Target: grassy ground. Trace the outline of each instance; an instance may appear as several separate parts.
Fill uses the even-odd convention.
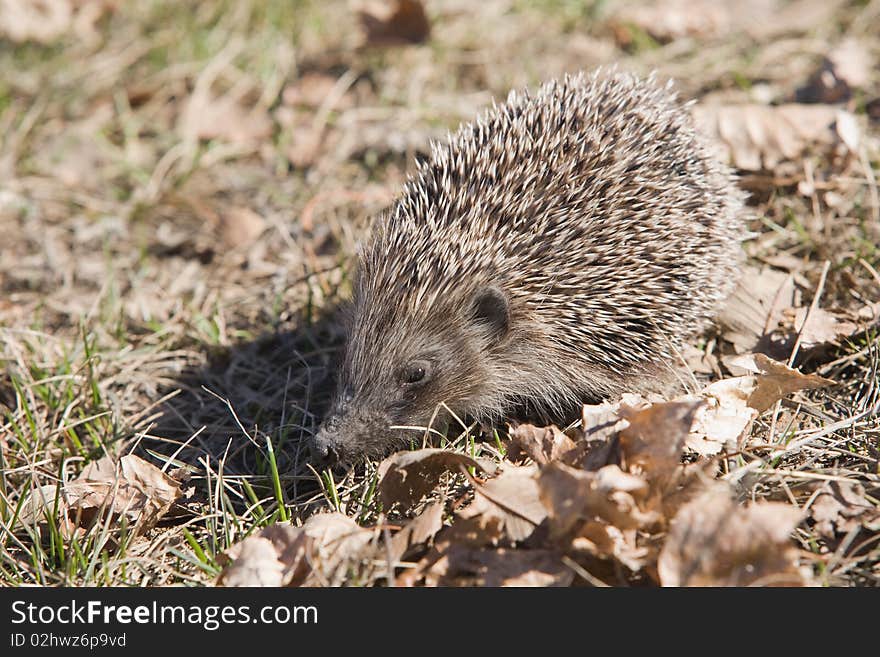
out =
[[[426,144],[516,87],[604,63],[674,77],[686,98],[784,102],[795,98],[832,45],[856,37],[877,62],[880,2],[841,2],[830,15],[799,12],[799,25],[768,12],[761,31],[745,29],[662,42],[632,22],[614,19],[616,3],[558,0],[427,3],[433,35],[421,46],[361,49],[357,18],[345,2],[155,1],[123,4],[40,42],[0,39],[0,512],[0,584],[208,584],[219,571],[216,556],[255,529],[331,507],[367,524],[377,521],[374,468],[338,476],[309,468],[301,444],[315,429],[327,404],[333,356],[342,339],[334,309],[348,291],[349,256],[371,217],[391,201]],[[840,168],[820,158],[797,163],[793,177],[752,179],[755,236],[746,247],[751,261],[785,268],[793,261],[808,304],[828,260],[821,305],[847,309],[880,299],[877,121],[868,117],[880,87],[876,73],[848,101],[866,134],[863,158]],[[839,384],[763,418],[752,430],[773,440],[777,422],[798,436],[831,428],[822,438],[755,473],[748,490],[752,497],[788,499],[802,504],[827,477],[861,483],[877,505],[880,339],[870,330],[802,363]],[[101,524],[67,537],[59,529],[21,522],[23,500],[34,487],[72,480],[90,461],[131,451],[171,470],[186,469],[193,493],[146,536]],[[824,584],[878,584],[878,536],[856,532],[828,541],[803,524],[795,536],[805,552],[825,556],[815,567]]]

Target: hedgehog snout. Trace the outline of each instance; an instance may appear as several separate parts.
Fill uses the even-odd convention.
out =
[[[321,467],[329,467],[342,461],[343,456],[338,435],[341,423],[340,415],[332,415],[326,419],[312,439],[309,445],[311,463]]]

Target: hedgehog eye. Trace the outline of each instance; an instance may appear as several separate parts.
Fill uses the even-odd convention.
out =
[[[405,385],[413,385],[425,383],[428,379],[430,375],[430,371],[431,367],[429,361],[419,360],[410,363],[401,370],[400,377],[401,383]]]

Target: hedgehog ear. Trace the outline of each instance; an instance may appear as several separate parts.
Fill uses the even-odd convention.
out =
[[[508,332],[510,320],[510,311],[508,298],[501,290],[495,287],[490,286],[478,290],[473,302],[471,315],[474,321],[488,329],[492,338],[496,340],[500,339]]]

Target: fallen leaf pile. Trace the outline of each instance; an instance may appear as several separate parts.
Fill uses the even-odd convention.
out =
[[[749,373],[713,383],[697,395],[654,404],[631,394],[618,402],[584,407],[580,428],[562,432],[558,428],[523,425],[510,428],[505,460],[491,462],[432,448],[394,454],[379,465],[378,495],[385,513],[413,517],[403,523],[363,528],[339,512],[312,516],[300,527],[272,526],[232,547],[223,557],[225,567],[217,582],[222,585],[330,585],[353,581],[413,586],[509,585],[566,586],[574,584],[613,585],[625,581],[659,585],[810,585],[812,574],[790,536],[806,514],[787,503],[737,500],[735,488],[718,477],[719,458],[693,457],[747,448],[750,425],[759,414],[794,392],[829,384],[828,379],[804,374],[759,354],[739,357],[736,365]],[[815,499],[811,517],[831,528],[877,523],[868,506],[858,504],[858,496],[835,487]],[[473,492],[451,503],[434,492],[444,477],[461,476],[470,484]],[[367,562],[375,567],[352,580],[352,573]]]

